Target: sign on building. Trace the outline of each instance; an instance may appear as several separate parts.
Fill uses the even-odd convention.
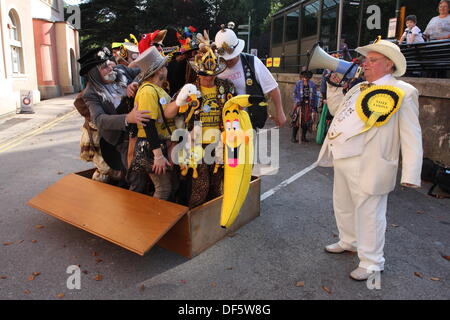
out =
[[[391,18],[389,21],[388,34],[387,38],[395,38],[396,36],[397,22],[397,18]]]

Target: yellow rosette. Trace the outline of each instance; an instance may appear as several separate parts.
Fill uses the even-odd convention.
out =
[[[365,124],[364,129],[356,135],[364,133],[373,127],[373,126],[380,127],[387,123],[394,114],[398,111],[404,96],[403,90],[393,86],[385,86],[375,85],[363,91],[359,96],[356,102],[356,110],[358,115]]]

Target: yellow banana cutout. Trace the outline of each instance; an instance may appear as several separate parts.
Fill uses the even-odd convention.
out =
[[[242,109],[253,104],[249,101],[256,101],[248,95],[241,95],[233,98],[226,102],[222,112],[223,123],[225,130],[222,134],[222,140],[224,144],[224,192],[220,223],[222,228],[228,228],[234,223],[247,196],[250,184],[253,165],[253,158],[254,154],[253,147],[253,128],[248,113]]]

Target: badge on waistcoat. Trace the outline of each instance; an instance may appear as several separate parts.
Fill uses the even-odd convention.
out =
[[[220,86],[219,88],[219,92],[222,96],[225,92],[225,88],[222,86]]]
[[[374,126],[380,127],[387,123],[394,114],[398,111],[404,96],[404,91],[396,87],[392,86],[374,85],[360,94],[356,102],[356,110],[358,115],[365,124],[364,128],[358,135],[367,131]]]
[[[252,86],[253,84],[253,80],[251,79],[247,79],[246,82],[247,86]]]

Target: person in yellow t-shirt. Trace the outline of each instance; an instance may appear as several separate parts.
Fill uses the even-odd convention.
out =
[[[138,138],[135,149],[135,156],[130,165],[129,171],[140,174],[144,173],[149,175],[155,187],[154,197],[168,201],[175,190],[172,167],[168,150],[171,144],[170,138],[172,133],[175,128],[173,120],[166,119],[164,115],[164,109],[171,106],[177,108],[181,105],[186,104],[188,96],[182,97],[177,101],[182,104],[177,105],[177,102],[171,102],[168,94],[161,88],[167,79],[167,57],[163,57],[155,47],[152,47],[139,56],[135,63],[142,71],[138,77],[140,84],[141,84],[135,98],[135,109],[140,110],[147,110],[150,117],[149,121],[145,123],[138,123]]]
[[[234,85],[228,80],[217,79],[217,75],[223,72],[226,67],[225,61],[217,55],[216,49],[209,39],[207,35],[201,40],[198,53],[189,63],[197,74],[197,78],[195,84],[200,91],[199,104],[197,108],[192,107],[184,113],[186,129],[190,132],[191,139],[190,144],[195,145],[196,143],[201,144],[204,150],[204,155],[202,161],[198,165],[195,172],[198,176],[196,177],[195,173],[188,177],[185,204],[192,208],[200,205],[204,202],[219,196],[223,193],[223,168],[217,168],[216,164],[223,164],[223,144],[220,140],[220,134],[223,130],[222,117],[222,110],[224,105],[227,100],[234,96],[236,91]],[[165,111],[166,118],[173,118],[177,115],[179,110],[169,106]]]

